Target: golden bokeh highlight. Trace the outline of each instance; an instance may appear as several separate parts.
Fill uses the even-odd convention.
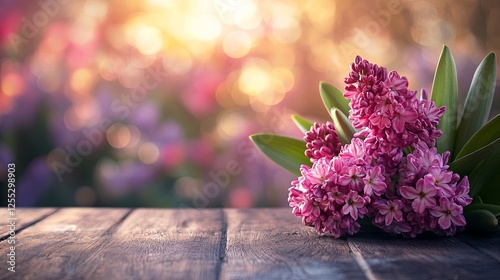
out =
[[[222,31],[222,26],[220,22],[215,15],[207,13],[203,13],[201,14],[195,15],[188,17],[186,23],[188,32],[193,35],[197,39],[202,41],[206,41],[213,40],[218,38]]]
[[[239,135],[239,132],[245,127],[246,121],[244,117],[240,113],[229,111],[231,112],[226,112],[221,115],[217,120],[217,132],[222,136],[227,139],[231,139]]]
[[[98,103],[94,99],[90,98],[79,99],[81,100],[68,108],[65,112],[63,117],[63,121],[65,125],[68,129],[72,131],[76,131],[85,127],[90,127],[96,125],[101,119],[101,112]]]
[[[90,94],[91,91],[94,87],[95,82],[96,84],[97,77],[95,71],[92,70],[87,68],[80,68],[75,71],[71,76],[70,81],[70,85],[73,91],[74,91],[79,94]]]
[[[109,7],[107,1],[101,0],[87,0],[84,5],[83,9],[86,16],[93,18],[97,20],[102,20],[107,16]]]
[[[17,73],[15,72],[9,72],[1,77],[1,83],[0,88],[2,92],[5,96],[9,96],[11,97],[20,94],[23,89],[22,77]]]
[[[107,129],[106,134],[106,138],[108,142],[113,148],[117,148],[118,149],[126,147],[129,143],[132,137],[130,130],[126,125],[117,123],[112,125]]]
[[[137,127],[133,125],[129,125],[127,126],[130,132],[130,139],[126,146],[124,147],[128,148],[132,148],[136,147],[139,143],[141,139],[141,133],[138,127]]]
[[[269,76],[268,76],[266,71],[260,67],[256,65],[250,65],[252,66],[245,67],[242,72],[238,81],[238,84],[241,91],[250,96],[256,96],[265,94],[269,89],[271,85],[271,81]]]
[[[252,41],[250,36],[246,33],[241,31],[235,31],[226,35],[223,40],[222,46],[225,53],[230,57],[235,58],[239,58],[243,57],[247,55],[251,49],[252,45]]]
[[[147,55],[151,55],[155,54],[160,51],[163,46],[163,36],[158,28],[148,26],[144,26],[138,30],[135,36],[134,44],[137,49],[143,54]]]
[[[155,163],[158,159],[160,154],[158,147],[153,143],[149,142],[146,142],[141,145],[138,150],[138,156],[141,162],[145,163],[146,164],[151,164]]]

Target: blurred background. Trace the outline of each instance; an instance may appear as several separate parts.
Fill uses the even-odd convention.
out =
[[[262,132],[302,137],[288,116],[293,113],[318,121],[329,120],[318,93],[318,83],[323,79],[340,89],[356,54],[408,77],[411,89],[431,88],[433,75],[443,44],[449,45],[457,64],[460,94],[463,101],[477,64],[492,50],[500,55],[500,1],[436,1],[398,0],[383,1],[215,0],[108,0],[47,0],[25,1],[3,0],[0,5],[0,159],[1,205],[7,205],[6,176],[8,162],[16,165],[17,206],[109,206],[132,207],[267,207],[287,205],[287,190],[293,177],[262,156],[251,144],[247,135]],[[491,116],[499,113],[498,87]]]

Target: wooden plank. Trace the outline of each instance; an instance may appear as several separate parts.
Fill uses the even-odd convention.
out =
[[[15,227],[16,231],[21,230],[28,225],[46,217],[56,211],[56,208],[16,208],[15,213],[17,220],[8,220],[9,216],[8,208],[0,208],[0,239],[1,239],[8,235],[10,230],[8,226],[11,221],[15,221]]]
[[[456,278],[461,279],[494,279],[500,272],[500,233],[480,237],[467,234],[460,235],[456,238],[424,237],[413,239],[396,238],[378,232],[361,232],[352,237],[337,239],[326,236],[318,236],[314,230],[303,226],[298,218],[293,216],[289,209],[207,210],[182,209],[172,210],[150,209],[137,209],[66,208],[58,211],[16,234],[16,273],[0,272],[0,279],[241,279],[300,279],[313,277],[343,279],[393,279],[397,278],[426,279]],[[51,213],[44,210],[24,209],[29,211],[17,213],[29,220],[35,220]],[[0,256],[8,254],[8,246],[0,246]]]
[[[216,279],[220,245],[222,224],[221,220],[222,210],[213,209],[209,210],[180,209],[176,210],[140,209],[133,212],[117,229],[113,236],[87,259],[83,261],[75,271],[75,275],[84,275],[88,278],[97,279]]]
[[[303,226],[299,218],[293,216],[290,209],[250,209],[246,210],[224,210],[227,220],[227,237],[226,252],[221,271],[221,279],[263,279],[267,278],[282,279],[309,279],[313,277],[318,277],[326,279],[364,279],[365,275],[356,262],[345,239],[335,239],[330,236],[320,236],[311,228]]]
[[[66,208],[59,211],[28,228],[16,235],[16,261],[15,274],[11,272],[1,273],[0,279],[74,279],[83,275],[75,274],[76,269],[81,267],[82,263],[93,255],[95,251],[110,233],[115,225],[130,211],[126,209],[74,208]],[[9,249],[6,245],[0,248],[0,255],[5,256]]]
[[[356,235],[348,238],[349,245],[355,254],[359,256],[358,262],[366,264],[367,275],[371,275],[373,279],[392,279],[396,276],[400,279],[489,279],[493,276],[500,274],[500,263],[493,259],[481,253],[454,237],[437,237],[433,236],[419,237],[415,239],[397,238],[384,233],[361,232]]]
[[[480,252],[487,255],[496,260],[500,263],[500,232],[496,232],[488,234],[475,234],[466,232],[457,236],[460,240],[471,246]]]

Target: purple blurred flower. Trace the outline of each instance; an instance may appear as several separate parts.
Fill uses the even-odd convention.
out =
[[[54,180],[54,174],[49,168],[46,164],[44,158],[39,157],[31,161],[21,176],[21,173],[19,179],[17,182],[17,186],[18,194],[15,196],[18,197],[17,204],[22,207],[27,207],[36,206],[38,202],[48,190]]]

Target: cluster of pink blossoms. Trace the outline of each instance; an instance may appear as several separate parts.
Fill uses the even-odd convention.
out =
[[[440,156],[435,147],[436,139],[443,135],[436,127],[445,111],[444,107],[436,108],[434,102],[428,100],[427,92],[423,91],[419,100],[415,91],[408,90],[408,80],[395,72],[388,73],[386,69],[370,63],[358,56],[351,66],[351,71],[345,80],[347,92],[343,95],[350,100],[349,118],[358,131],[350,144],[341,147],[335,128],[330,122],[323,124],[315,123],[305,135],[306,155],[311,159],[312,167],[304,165],[300,168],[302,176],[292,182],[288,200],[294,214],[301,217],[304,225],[314,226],[318,233],[330,233],[335,237],[356,233],[361,228],[357,218],[370,217],[374,225],[389,233],[412,237],[428,230],[440,235],[454,235],[458,227],[465,226],[463,207],[471,203],[468,179],[448,170],[449,151]]]

